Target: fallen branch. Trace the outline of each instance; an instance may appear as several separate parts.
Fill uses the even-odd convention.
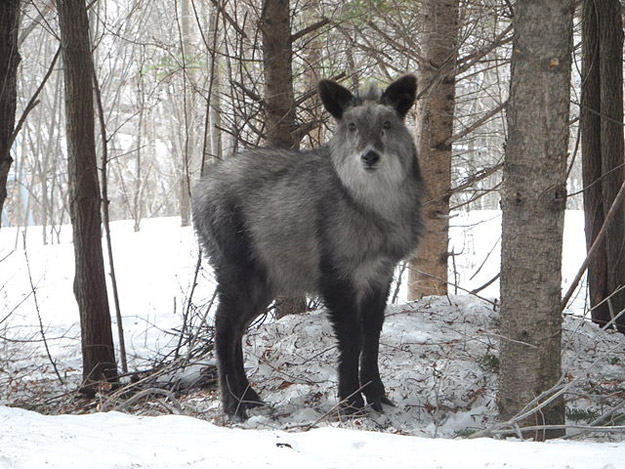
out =
[[[515,431],[518,435],[524,432],[534,431],[537,432],[549,430],[585,430],[585,433],[592,432],[621,432],[625,431],[625,426],[602,426],[580,425],[570,425],[564,424],[562,425],[541,425],[522,427],[516,427]],[[505,435],[512,432],[509,430],[492,430],[488,435]],[[477,438],[484,435],[473,436],[482,432],[478,432],[467,437],[470,439]],[[581,434],[571,435],[574,436],[578,436]]]
[[[183,408],[172,392],[158,388],[150,388],[139,392],[130,398],[122,402],[111,409],[105,409],[104,404],[102,407],[102,411],[107,410],[120,411],[132,405],[141,399],[145,397],[156,395],[163,395],[171,401],[173,405],[173,411],[169,406],[165,406],[173,413],[179,415],[183,413]]]

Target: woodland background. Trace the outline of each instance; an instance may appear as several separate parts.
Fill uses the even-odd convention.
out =
[[[415,72],[419,80],[419,102],[407,119],[414,130],[428,191],[425,196],[428,231],[418,256],[409,266],[409,298],[447,294],[456,253],[448,252],[449,222],[461,212],[503,209],[502,258],[503,337],[524,333],[541,348],[541,356],[560,357],[548,338],[537,335],[543,324],[554,324],[556,341],[568,298],[560,298],[563,209],[585,209],[588,250],[606,225],[607,238],[589,261],[589,315],[601,326],[625,328],[625,257],[623,253],[625,210],[617,201],[623,182],[623,32],[621,3],[615,0],[582,1],[426,0],[283,1],[105,0],[86,2],[78,0],[10,0],[0,9],[0,64],[5,64],[0,111],[0,195],[3,200],[2,226],[17,228],[13,248],[19,248],[23,231],[39,231],[43,244],[56,244],[72,222],[76,261],[76,296],[81,309],[83,341],[95,339],[102,350],[84,362],[84,381],[117,378],[104,279],[99,212],[102,208],[104,233],[110,221],[130,219],[138,232],[149,218],[178,216],[183,226],[191,224],[190,193],[194,181],[214,163],[250,146],[265,145],[310,149],[328,140],[333,125],[321,109],[315,90],[319,78],[332,78],[353,89],[377,82],[381,87],[403,73]],[[528,197],[530,208],[553,196],[552,205],[530,217],[536,226],[549,226],[549,237],[540,238],[522,260],[512,259],[505,240],[526,238],[508,205],[519,167],[540,187]],[[547,372],[534,366],[541,391],[551,389],[543,402],[546,406],[561,395],[560,367],[555,365]],[[518,282],[526,291],[505,290],[524,269],[540,272],[541,278]],[[531,328],[507,322],[514,305],[527,313]],[[518,130],[528,142],[543,143],[541,151],[519,152]],[[539,424],[562,424],[563,405],[553,420],[548,414]],[[542,271],[543,252],[553,252],[555,261]],[[535,127],[522,127],[516,117],[529,116]],[[508,418],[517,414],[523,403],[502,413]],[[291,309],[303,309],[301,299],[290,299]],[[540,308],[524,307],[528,300],[538,301]],[[501,365],[512,370],[518,356]],[[498,280],[499,273],[472,294]],[[514,94],[530,82],[535,88]],[[542,297],[542,284],[552,292]],[[115,242],[106,236],[109,252]],[[513,196],[524,201],[522,191]]]
[[[262,39],[258,26],[263,12],[262,2],[120,1],[92,2],[89,12],[94,61],[107,131],[109,206],[111,220],[132,218],[138,231],[143,218],[178,215],[189,224],[188,180],[196,180],[202,164],[266,142]],[[318,78],[336,78],[352,89],[377,82],[381,87],[399,75],[419,69],[420,55],[419,37],[422,19],[418,2],[368,1],[341,2],[297,1],[290,5],[293,59],[292,72],[296,105],[295,130],[302,149],[327,140],[326,121],[315,95]],[[49,74],[15,143],[8,198],[3,213],[4,226],[38,225],[47,242],[55,243],[55,233],[69,221],[62,66],[54,57],[59,50],[59,32],[53,2],[23,2],[19,46],[22,57],[18,82],[18,118]],[[460,189],[454,192],[452,206],[467,209],[498,208],[497,187],[501,176],[496,173],[470,184],[476,173],[497,167],[502,161],[505,130],[502,108],[508,94],[512,6],[502,1],[462,2],[458,45],[453,180]],[[581,166],[577,157],[569,181],[571,193],[581,190]],[[569,206],[581,209],[581,197],[572,197]],[[95,146],[101,160],[102,143]]]

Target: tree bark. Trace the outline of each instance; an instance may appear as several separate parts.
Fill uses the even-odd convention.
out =
[[[447,295],[448,266],[449,206],[451,183],[451,167],[452,145],[446,142],[451,140],[453,133],[453,125],[455,102],[455,70],[457,57],[458,19],[458,0],[425,0],[423,4],[423,29],[422,50],[426,63],[419,71],[419,82],[421,86],[429,87],[429,92],[417,103],[417,133],[419,137],[418,146],[422,173],[425,181],[424,206],[425,232],[409,272],[409,299],[416,299],[429,295]]]
[[[507,109],[508,135],[503,173],[504,181],[501,196],[503,216],[501,285],[501,308],[500,385],[498,400],[501,414],[504,419],[512,417],[534,398],[553,386],[561,376],[561,316],[560,312],[562,239],[566,196],[566,167],[568,140],[570,70],[571,66],[573,4],[572,0],[527,1],[517,3],[511,72],[510,96]],[[561,398],[520,424],[564,424],[564,403]],[[549,430],[532,436],[540,439],[561,436],[562,430]]]
[[[7,184],[9,171],[13,160],[10,153],[11,149],[12,137],[14,131],[17,96],[16,83],[18,65],[20,61],[18,50],[18,40],[20,0],[6,0],[0,10],[0,226],[2,210],[7,196]]]
[[[583,175],[586,242],[588,251],[594,241],[624,179],[625,171],[623,167],[625,160],[623,144],[623,74],[622,69],[623,29],[619,0],[583,1],[582,20],[582,81],[580,123]],[[617,288],[625,283],[625,206],[621,206],[607,232],[606,240],[588,266],[588,280],[593,321],[603,325],[610,321],[611,317],[625,308],[625,291],[612,295]],[[625,332],[625,317],[621,317],[616,324],[619,331]],[[609,296],[608,301],[597,307]]]
[[[192,23],[193,14],[190,0],[180,0],[180,36],[183,70],[183,115],[184,133],[181,137],[183,142],[182,171],[180,184],[181,192],[180,204],[181,220],[181,226],[189,226],[191,222],[191,197],[190,186],[192,168],[195,164],[195,122],[196,118],[195,111],[195,94],[192,89],[196,84],[194,67],[187,62],[194,59],[195,50],[194,39],[194,29]]]
[[[92,394],[98,381],[116,381],[117,375],[105,278],[101,239],[100,193],[97,170],[94,130],[93,83],[93,69],[86,4],[83,0],[58,0],[57,4],[64,66],[69,181],[70,211],[72,221],[75,261],[74,291],[80,314],[83,362],[83,391]]]
[[[264,102],[267,144],[273,147],[299,149],[299,141],[296,135],[295,110],[296,106],[295,102],[292,75],[292,48],[289,0],[264,0],[261,23],[263,50],[263,69],[265,84],[265,93]],[[306,297],[283,297],[276,299],[276,313],[277,317],[298,313],[306,310]]]
[[[266,138],[269,145],[276,147],[296,149],[300,146],[295,134],[295,103],[292,76],[292,50],[289,0],[264,0],[261,24],[263,51],[263,70],[265,82],[265,95],[264,100],[266,123]]]
[[[207,36],[210,42],[210,47],[207,47],[207,62],[208,64],[207,73],[209,77],[204,129],[204,138],[202,154],[202,158],[200,164],[200,173],[202,176],[209,163],[210,165],[223,158],[223,147],[222,143],[221,118],[222,109],[221,104],[221,71],[220,66],[221,62],[220,55],[222,52],[223,35],[219,28],[220,11],[214,4],[206,6],[208,17],[209,30]]]

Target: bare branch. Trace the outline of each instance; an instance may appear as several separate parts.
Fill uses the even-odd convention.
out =
[[[608,228],[614,219],[618,209],[625,198],[625,182],[624,182],[618,192],[605,218],[604,222],[591,247],[588,251],[587,255],[570,286],[567,292],[564,296],[561,302],[561,312],[565,309],[569,301],[578,285],[588,266],[598,251],[604,240]]]
[[[299,31],[291,35],[291,41],[294,42],[311,33],[321,28],[326,25],[330,22],[328,18],[323,18],[323,19]]]
[[[8,144],[9,148],[12,145],[20,131],[25,122],[28,115],[39,103],[38,97],[45,85],[52,72],[60,54],[61,50],[61,46],[59,46],[45,76],[37,89],[31,98],[10,137]]]

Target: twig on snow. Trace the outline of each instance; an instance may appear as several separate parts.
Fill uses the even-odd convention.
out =
[[[47,356],[61,385],[65,383],[64,382],[52,357],[46,338],[42,320],[35,287],[32,276],[26,243],[26,234],[23,232],[24,257],[25,256],[27,271],[32,293],[39,324],[40,331]]]
[[[166,406],[172,413],[179,415],[183,413],[183,408],[172,392],[161,388],[149,388],[139,392],[128,399],[120,403],[114,407],[108,410],[120,411],[130,406],[139,400],[147,396],[158,395],[162,395],[169,399],[173,403],[173,408]],[[105,404],[102,405],[102,410],[105,410]]]

